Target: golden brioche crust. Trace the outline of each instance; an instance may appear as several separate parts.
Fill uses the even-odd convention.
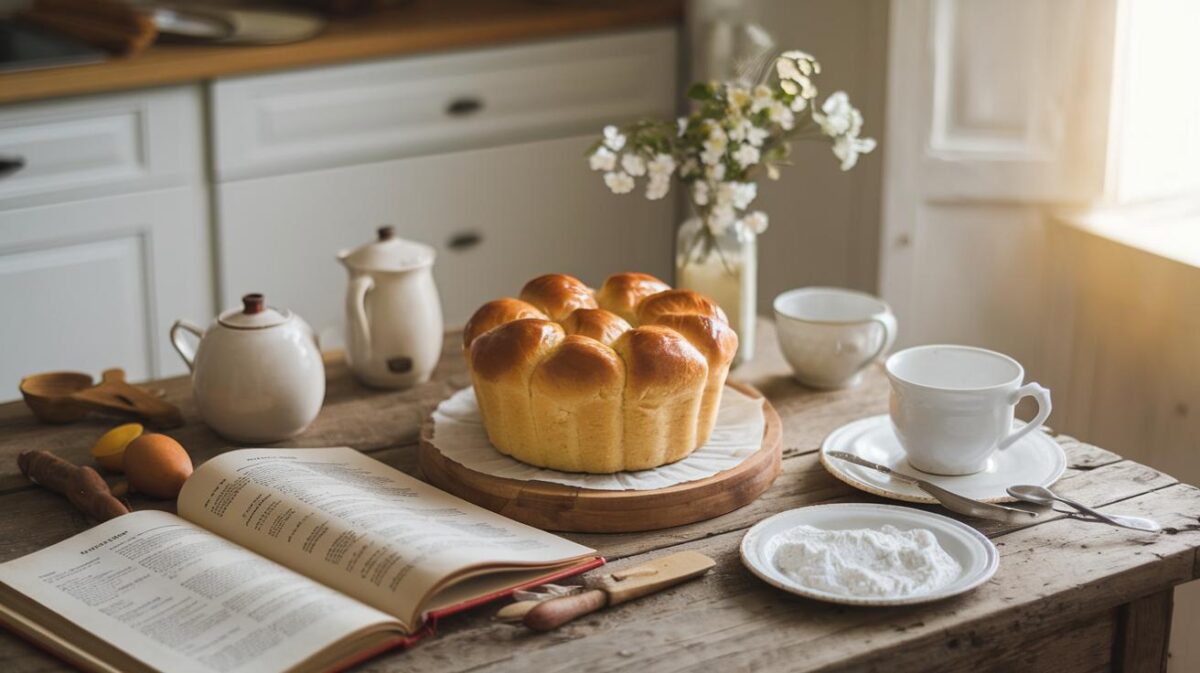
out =
[[[534,430],[541,447],[554,447],[542,455],[542,466],[568,471],[616,472],[625,468],[622,415],[625,368],[623,361],[612,348],[594,339],[580,335],[568,335],[560,346],[536,367],[529,386]]]
[[[657,317],[655,324],[670,328],[685,337],[706,359],[708,366],[708,376],[701,403],[698,432],[701,437],[708,438],[714,428],[723,387],[732,361],[738,347],[738,338],[733,329],[717,318],[695,314],[669,314]]]
[[[546,315],[533,306],[521,300],[510,298],[504,298],[487,302],[476,311],[464,328],[464,349],[468,349],[476,337],[500,325],[522,319],[532,318],[537,319],[547,319]]]
[[[682,336],[673,330],[660,326],[641,326],[623,333],[613,347],[625,362],[627,373],[627,400],[640,402],[660,397],[670,396],[702,384],[707,375],[708,366],[704,356]]]
[[[493,381],[534,366],[556,345],[563,340],[564,334],[562,327],[555,322],[538,319],[520,319],[501,325],[486,332],[473,341],[469,352],[471,369],[482,380]]]
[[[675,314],[696,314],[718,319],[728,325],[728,319],[724,312],[714,301],[695,291],[683,289],[671,289],[651,295],[637,305],[637,324],[653,324],[660,316]]]
[[[548,274],[533,279],[525,285],[520,294],[520,299],[534,306],[555,321],[561,321],[578,308],[598,308],[591,288],[579,280],[566,274]]]
[[[644,273],[627,272],[611,275],[596,293],[596,300],[600,307],[616,314],[631,323],[637,322],[637,304],[648,296],[670,289],[669,285],[655,277]]]
[[[629,273],[612,275],[597,294],[576,278],[560,274],[543,275],[527,283],[518,299],[499,299],[483,305],[469,321],[464,336],[464,351],[489,439],[498,450],[530,464],[562,470],[601,473],[652,468],[681,459],[709,440],[729,367],[737,347],[737,337],[720,308],[705,296],[686,290],[673,290],[651,275]]]
[[[619,316],[604,309],[595,309],[581,308],[575,310],[561,322],[567,335],[579,335],[593,339],[606,345],[610,345],[622,334],[631,329],[631,325]]]
[[[626,364],[622,430],[626,469],[648,469],[679,460],[704,443],[699,433],[699,417],[708,370],[707,361],[684,337],[668,328],[659,326],[641,326],[624,333],[613,347]]]
[[[540,392],[565,397],[584,397],[603,396],[603,391],[615,388],[619,390],[625,379],[625,366],[614,349],[594,339],[578,335],[567,335],[557,348],[538,364],[533,374],[533,383]]]
[[[731,362],[738,348],[738,338],[733,329],[725,322],[713,317],[696,314],[667,314],[656,317],[651,324],[667,327],[684,336],[705,358],[711,366]]]

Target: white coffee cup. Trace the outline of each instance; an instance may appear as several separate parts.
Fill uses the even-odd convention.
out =
[[[954,345],[928,345],[910,348],[893,354],[886,362],[885,368],[891,384],[890,415],[893,427],[906,453],[909,464],[921,471],[944,475],[964,475],[982,471],[994,451],[1003,450],[1042,425],[1051,413],[1050,391],[1035,382],[1022,385],[1024,368],[1011,357],[985,349]],[[1038,402],[1038,414],[1032,422],[1014,430],[1014,409],[1019,400],[1029,395]]]
[[[886,353],[895,340],[897,328],[896,320],[888,305],[880,299],[865,293],[839,288],[810,287],[791,290],[778,295],[774,301],[777,337],[783,354],[791,366],[797,380],[811,387],[823,389],[835,389],[856,385],[861,381],[863,369]]]

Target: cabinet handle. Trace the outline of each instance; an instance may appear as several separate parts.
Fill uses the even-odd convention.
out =
[[[446,109],[446,113],[451,116],[462,117],[470,116],[479,112],[483,109],[484,104],[481,99],[474,97],[465,97],[456,99],[449,103]]]
[[[482,241],[482,235],[476,232],[463,232],[451,235],[447,242],[447,247],[451,250],[458,252],[463,252],[471,249],[479,245]]]
[[[0,155],[0,178],[6,177],[19,171],[25,167],[26,161],[24,157],[13,155]]]

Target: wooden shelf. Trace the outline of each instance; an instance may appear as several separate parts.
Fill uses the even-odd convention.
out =
[[[576,0],[572,2],[541,0],[417,0],[406,6],[356,18],[332,20],[323,33],[309,41],[277,46],[204,46],[156,45],[139,56],[94,64],[0,75],[0,104],[13,102],[200,81],[224,76],[408,54],[490,45],[598,31],[677,23],[683,19],[683,0]]]

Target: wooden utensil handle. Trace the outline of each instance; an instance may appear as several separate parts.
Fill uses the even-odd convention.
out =
[[[579,617],[596,611],[606,606],[608,602],[608,595],[603,590],[593,589],[582,593],[550,599],[540,603],[525,615],[523,622],[528,628],[538,631],[549,631]]]

